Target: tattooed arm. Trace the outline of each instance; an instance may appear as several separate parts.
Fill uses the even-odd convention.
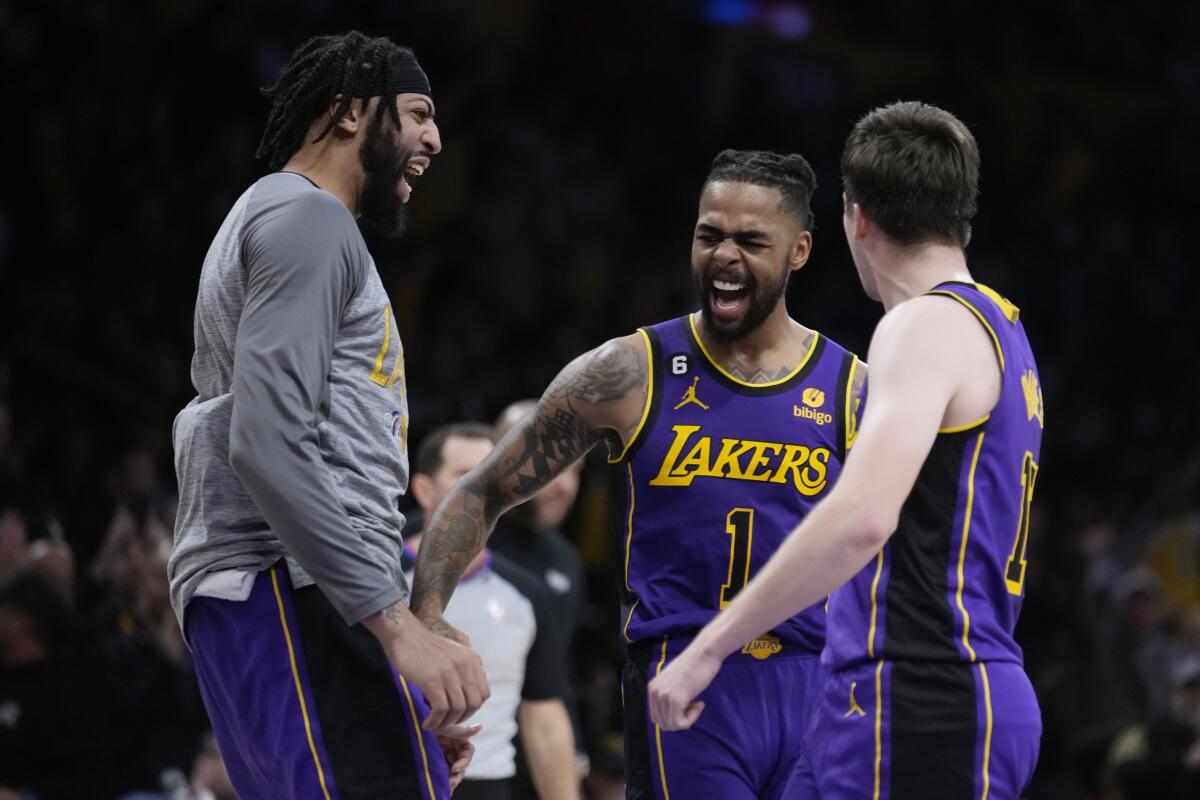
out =
[[[416,616],[428,625],[442,630],[440,617],[463,572],[484,545],[500,513],[529,498],[603,440],[618,452],[637,427],[646,399],[649,366],[641,334],[613,340],[573,361],[555,378],[542,397],[535,412],[517,424],[478,467],[462,478],[444,499],[426,525],[422,546],[417,560],[411,606]]]

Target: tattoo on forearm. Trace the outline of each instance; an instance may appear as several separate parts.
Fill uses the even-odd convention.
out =
[[[414,579],[412,606],[418,614],[427,612],[430,603],[443,609],[466,568],[482,548],[496,520],[504,510],[532,496],[604,438],[607,429],[592,423],[601,407],[626,399],[633,390],[645,391],[647,369],[637,351],[614,341],[572,362],[548,388],[531,418],[517,425],[484,462],[458,483],[434,514],[426,529]]]

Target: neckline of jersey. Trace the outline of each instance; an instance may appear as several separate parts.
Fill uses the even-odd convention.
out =
[[[708,371],[721,382],[735,390],[760,395],[781,393],[788,390],[805,377],[817,360],[815,356],[822,349],[821,345],[824,337],[816,330],[810,329],[813,335],[809,348],[797,366],[787,375],[776,380],[760,383],[752,383],[738,378],[727,371],[718,363],[705,346],[699,334],[696,321],[698,313],[688,314],[686,329],[691,342],[699,352],[701,361]]]
[[[289,170],[278,170],[275,174],[295,175],[302,178],[314,187],[320,190],[322,188],[317,183],[307,176],[301,173]]]

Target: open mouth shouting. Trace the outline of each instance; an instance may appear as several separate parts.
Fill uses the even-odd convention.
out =
[[[426,156],[421,155],[409,157],[402,173],[401,188],[401,194],[404,202],[408,201],[416,184],[428,168],[431,160]]]
[[[709,309],[714,318],[723,321],[734,321],[741,317],[749,307],[751,290],[748,280],[742,277],[734,276],[725,276],[721,278],[714,278],[709,282],[708,301]]]

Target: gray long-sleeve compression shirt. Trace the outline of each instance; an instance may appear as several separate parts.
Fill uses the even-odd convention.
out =
[[[197,396],[176,418],[173,433],[180,500],[169,570],[172,603],[182,624],[185,607],[206,575],[223,570],[260,571],[285,556],[296,587],[315,583],[351,625],[407,597],[407,585],[400,565],[402,519],[397,502],[407,486],[407,408],[402,349],[386,292],[353,217],[338,199],[296,174],[276,173],[257,181],[235,204],[210,247],[202,269],[194,322],[195,350],[191,373]]]

